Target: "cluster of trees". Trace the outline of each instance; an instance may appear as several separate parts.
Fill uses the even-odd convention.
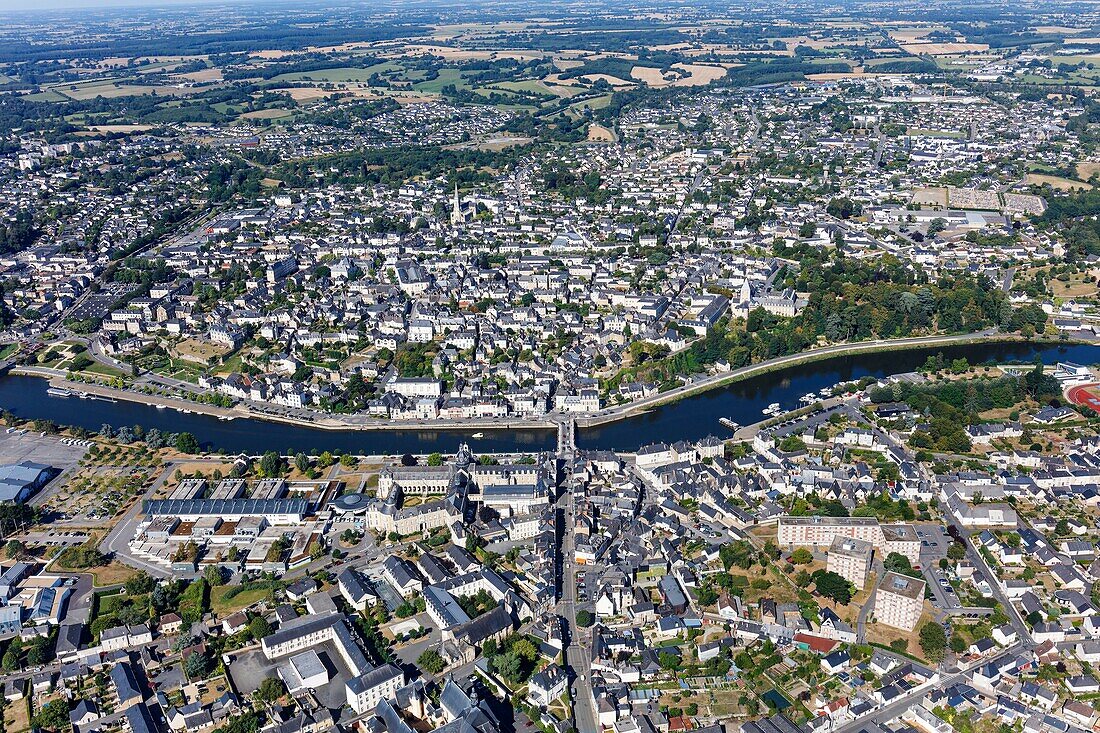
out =
[[[576,199],[584,199],[594,204],[602,204],[610,198],[612,192],[606,189],[599,188],[602,180],[599,171],[590,171],[582,176],[578,176],[566,166],[559,162],[553,165],[545,167],[541,172],[544,179],[546,190],[558,192],[565,201],[572,201]]]
[[[470,618],[474,618],[490,610],[498,604],[489,592],[481,588],[476,594],[472,595],[458,596],[456,600],[464,611]]]
[[[69,709],[67,700],[63,697],[47,702],[32,718],[33,725],[37,728],[55,731],[65,730],[69,725]]]
[[[852,600],[852,584],[840,575],[834,572],[820,569],[811,574],[811,578],[818,593],[844,606]]]
[[[417,176],[430,177],[449,175],[461,185],[491,182],[492,176],[486,169],[496,169],[517,161],[520,155],[529,151],[527,146],[512,146],[498,152],[472,149],[450,149],[439,147],[407,147],[364,150],[285,162],[274,168],[271,175],[293,188],[308,187],[317,184],[398,184]],[[319,181],[314,174],[322,176]]]
[[[417,666],[423,671],[429,674],[436,675],[443,671],[446,667],[446,663],[443,657],[434,649],[427,649],[417,658]]]
[[[436,342],[427,343],[403,344],[396,353],[393,360],[393,364],[402,377],[427,377],[433,374],[432,364],[439,351],[439,346]]]
[[[107,556],[98,549],[93,541],[81,545],[68,547],[58,554],[58,562],[64,567],[76,570],[85,569],[106,565],[109,560]]]
[[[534,671],[539,655],[537,646],[532,640],[523,635],[513,634],[498,645],[492,640],[487,641],[484,645],[482,650],[485,657],[489,659],[491,669],[510,683],[518,685],[526,681]]]
[[[934,332],[973,332],[996,325],[1010,329],[1015,325],[1023,327],[1002,291],[981,280],[964,276],[933,283],[922,282],[896,258],[884,257],[878,265],[824,254],[813,248],[791,247],[777,253],[786,257],[802,257],[798,275],[789,273],[781,285],[811,293],[807,306],[796,317],[784,318],[760,309],[752,310],[745,321],[724,319],[688,348],[666,358],[627,367],[604,383],[609,393],[623,381],[653,381],[665,389],[678,385],[677,376],[698,373],[721,358],[727,360],[735,368],[810,349],[822,338],[830,342],[850,342],[911,336]]]
[[[19,212],[13,220],[5,222],[0,222],[0,254],[8,254],[20,252],[34,243],[40,233],[39,229],[35,226],[33,216],[30,211],[24,209]]]
[[[940,662],[943,658],[948,642],[945,630],[940,624],[934,621],[929,621],[922,626],[919,633],[919,643],[927,659],[933,662]]]
[[[754,86],[766,84],[777,84],[805,79],[808,74],[829,73],[846,73],[851,71],[851,67],[847,62],[815,63],[797,58],[778,58],[766,61],[751,61],[741,66],[730,69],[725,76],[716,83],[739,87]]]
[[[53,652],[57,633],[56,629],[52,629],[48,635],[38,636],[26,643],[18,636],[11,640],[0,661],[0,668],[7,672],[12,672],[27,667],[36,667],[47,663],[53,659]]]
[[[921,571],[913,568],[911,562],[906,556],[896,552],[890,552],[884,560],[884,567],[886,571],[894,572],[899,574],[917,578],[921,578]]]
[[[1037,362],[1034,368],[1020,377],[983,378],[916,385],[910,384],[899,384],[888,387],[872,389],[869,394],[871,401],[878,403],[900,401],[906,402],[915,410],[929,417],[927,431],[917,431],[910,437],[910,444],[917,448],[957,453],[969,451],[971,443],[964,430],[965,426],[980,423],[979,413],[987,410],[1011,408],[1028,397],[1041,401],[1055,399],[1060,393],[1060,386],[1054,378],[1044,373],[1041,362]]]
[[[143,441],[147,447],[154,450],[169,447],[174,448],[180,452],[192,454],[200,452],[200,446],[194,435],[188,432],[176,433],[164,433],[156,428],[145,429],[139,425],[119,427],[117,430],[105,422],[97,433],[105,438],[117,440],[123,444],[127,444],[137,441]]]

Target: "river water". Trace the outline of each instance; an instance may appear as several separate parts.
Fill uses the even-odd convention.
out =
[[[192,432],[207,449],[258,454],[271,449],[285,453],[335,450],[365,454],[454,452],[460,442],[468,441],[475,452],[524,452],[554,449],[557,435],[551,430],[426,429],[406,430],[326,430],[243,418],[227,421],[204,415],[183,413],[122,400],[113,402],[47,395],[48,382],[41,378],[9,376],[0,378],[0,406],[23,418],[43,418],[96,431],[106,422],[114,427],[138,425],[167,432]],[[1064,360],[1088,365],[1100,363],[1100,346],[1013,343],[960,345],[844,356],[786,368],[726,385],[606,426],[578,430],[577,440],[580,448],[630,451],[654,441],[696,440],[711,434],[726,438],[730,433],[717,423],[724,416],[746,425],[762,419],[761,409],[776,401],[785,409],[798,408],[800,396],[841,382],[869,375],[879,377],[915,370],[931,356],[941,352],[946,359],[967,358],[971,363],[1031,361],[1038,357],[1048,364]],[[476,431],[485,434],[482,439],[471,438]]]

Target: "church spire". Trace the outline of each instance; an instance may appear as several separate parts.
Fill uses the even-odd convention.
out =
[[[464,217],[462,212],[457,181],[455,182],[451,216],[452,224],[457,225],[464,222]]]

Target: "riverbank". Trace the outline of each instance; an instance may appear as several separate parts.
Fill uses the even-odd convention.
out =
[[[1062,340],[1047,338],[1025,339],[1021,337],[990,330],[985,332],[947,336],[937,336],[862,342],[824,347],[777,358],[703,378],[693,383],[612,409],[605,414],[578,417],[577,426],[584,428],[595,427],[637,416],[655,408],[666,405],[752,377],[762,376],[774,371],[839,357],[932,348],[939,346],[961,346],[985,343],[1001,343],[1005,344],[1024,343],[1037,345],[1084,344],[1089,342],[1077,340]]]
[[[48,379],[50,386],[100,397],[214,417],[220,420],[253,419],[305,428],[333,431],[416,431],[431,430],[468,432],[472,430],[556,430],[564,416],[533,418],[481,418],[428,420],[415,422],[383,420],[362,415],[292,414],[289,407],[264,409],[243,402],[228,408],[177,398],[141,393],[100,384],[72,381],[56,370],[39,367],[15,367],[10,373],[19,376],[29,376]],[[980,344],[1072,345],[1086,342],[1038,338],[1029,340],[992,330],[973,334],[922,337],[835,345],[781,357],[717,374],[702,377],[687,385],[624,405],[608,408],[596,414],[574,416],[579,428],[595,428],[640,416],[652,410],[744,380],[797,366],[846,356]]]
[[[480,419],[415,422],[378,420],[365,417],[357,420],[343,419],[339,416],[320,416],[315,419],[266,412],[241,403],[231,408],[227,408],[176,398],[141,393],[98,384],[74,381],[56,375],[46,374],[33,368],[16,367],[10,372],[14,376],[29,376],[47,379],[51,387],[112,399],[174,410],[178,412],[205,415],[223,420],[252,419],[322,430],[451,430],[468,431],[472,429],[501,430],[507,429],[530,430],[557,430],[557,424],[551,420],[500,419],[486,418]],[[75,393],[72,399],[80,399]]]
[[[558,433],[541,424],[535,429],[507,428],[498,423],[469,426],[461,424],[433,425],[387,424],[372,430],[295,420],[276,420],[240,409],[236,420],[218,419],[224,409],[176,399],[158,410],[150,400],[98,389],[106,399],[59,398],[49,394],[49,379],[13,375],[0,378],[0,406],[24,420],[46,420],[95,432],[105,423],[116,427],[137,425],[165,433],[191,432],[207,450],[256,455],[271,450],[285,453],[335,451],[357,454],[453,453],[461,443],[469,443],[477,453],[507,452],[529,454],[555,450]],[[580,449],[630,452],[653,442],[693,441],[728,433],[720,423],[722,417],[748,426],[761,421],[761,410],[775,402],[787,411],[799,408],[802,396],[865,377],[881,378],[920,369],[927,359],[940,353],[948,361],[966,358],[970,364],[999,363],[1026,363],[1038,358],[1049,365],[1064,361],[1100,365],[1100,345],[986,339],[979,343],[956,343],[948,342],[890,352],[837,355],[819,358],[819,352],[792,356],[782,367],[757,364],[749,375],[720,374],[724,381],[687,398],[682,395],[661,405],[597,427],[573,430],[574,441]],[[59,386],[88,391],[90,385],[60,381]]]

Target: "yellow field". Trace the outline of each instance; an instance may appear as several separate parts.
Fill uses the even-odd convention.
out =
[[[182,96],[192,94],[199,90],[194,89],[166,86],[118,84],[108,81],[102,81],[79,84],[67,84],[53,87],[52,90],[72,99],[77,100],[88,100],[102,97],[106,99],[119,97],[144,95],[154,93],[164,96]]]
[[[588,140],[598,142],[614,142],[616,138],[614,133],[605,127],[595,124],[590,124],[588,130]]]
[[[1077,173],[1080,178],[1087,181],[1094,173],[1100,172],[1100,162],[1083,161],[1077,164]]]
[[[968,43],[915,43],[903,45],[902,48],[909,53],[915,55],[923,54],[936,56],[975,52],[982,52],[990,50],[988,44]]]
[[[266,109],[262,110],[256,110],[241,114],[240,117],[246,119],[277,119],[289,116],[292,113],[288,110],[282,109]]]
[[[1053,189],[1060,190],[1090,189],[1093,188],[1090,184],[1083,183],[1060,177],[1046,174],[1028,173],[1026,181],[1030,184],[1040,185],[1049,184]]]
[[[198,71],[185,73],[175,75],[175,78],[188,81],[197,82],[214,82],[223,80],[222,71],[216,68],[211,68]]]
[[[180,359],[204,363],[212,358],[219,357],[229,352],[229,348],[205,340],[190,338],[180,341],[171,351]]]
[[[612,76],[605,74],[592,74],[581,77],[581,78],[591,83],[594,83],[599,80],[604,80],[613,87],[624,86],[630,86],[631,82]]]
[[[631,71],[632,78],[642,81],[651,86],[659,86],[668,84],[664,77],[659,69],[651,67],[635,66]]]

